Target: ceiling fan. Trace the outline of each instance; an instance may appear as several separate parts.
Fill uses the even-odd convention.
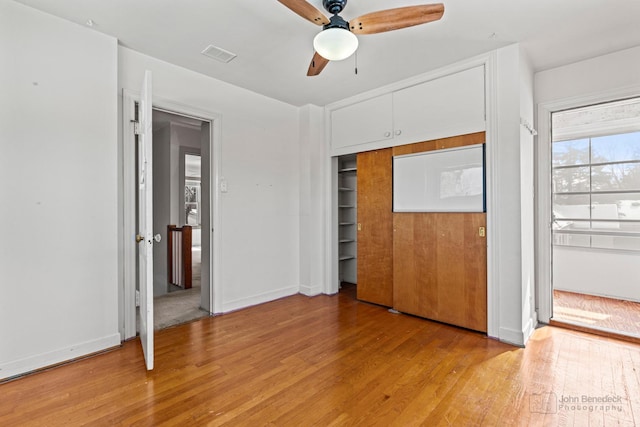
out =
[[[331,60],[342,60],[352,55],[358,47],[358,41],[355,34],[375,34],[427,23],[441,19],[444,12],[444,7],[443,3],[395,8],[366,14],[346,22],[340,15],[347,3],[347,0],[322,0],[323,6],[333,16],[329,19],[319,10],[305,0],[277,0],[300,16],[315,24],[324,28],[314,39],[314,46],[315,52],[306,76],[317,76]]]

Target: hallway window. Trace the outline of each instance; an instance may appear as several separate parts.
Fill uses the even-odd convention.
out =
[[[185,154],[185,221],[186,225],[197,227],[201,226],[201,159],[199,155]]]

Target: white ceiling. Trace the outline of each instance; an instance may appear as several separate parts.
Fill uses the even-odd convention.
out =
[[[93,29],[117,37],[123,46],[294,105],[314,104],[322,105],[406,78],[519,41],[527,52],[536,71],[546,69],[611,52],[640,45],[640,0],[444,0],[445,12],[442,20],[419,26],[382,34],[359,36],[360,46],[357,53],[358,75],[354,73],[355,57],[329,64],[319,77],[307,77],[306,72],[313,53],[312,40],[320,28],[298,16],[275,0],[187,0],[16,0],[22,3],[83,25],[90,19],[94,21]],[[415,0],[350,0],[341,16],[347,20],[374,11],[396,7],[429,3]],[[238,54],[237,58],[225,64],[199,54],[209,43]],[[307,0],[323,12],[321,0]]]

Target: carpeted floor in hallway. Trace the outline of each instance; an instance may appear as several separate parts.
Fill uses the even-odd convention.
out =
[[[201,252],[200,247],[193,247],[192,254],[192,288],[183,290],[179,290],[154,298],[154,330],[162,329],[204,317],[210,315],[207,311],[200,309],[201,301]]]

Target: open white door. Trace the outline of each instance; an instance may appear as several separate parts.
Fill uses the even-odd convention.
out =
[[[153,246],[154,242],[153,229],[152,146],[152,76],[150,71],[146,71],[142,86],[138,113],[139,130],[138,139],[138,195],[139,206],[138,217],[138,235],[136,239],[139,245],[140,337],[146,364],[147,370],[152,370],[154,366],[154,334],[153,301]]]

